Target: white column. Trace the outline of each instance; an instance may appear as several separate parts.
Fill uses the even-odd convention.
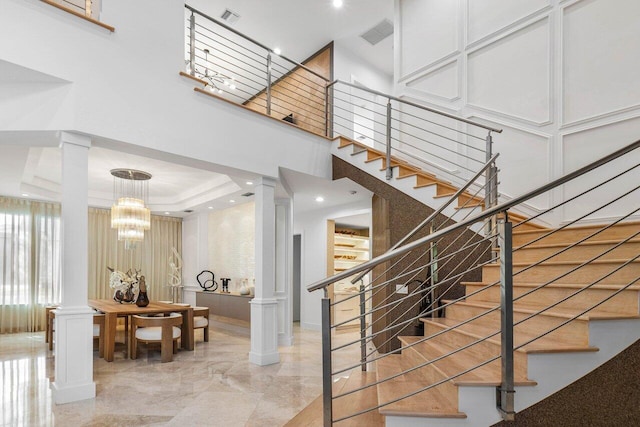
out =
[[[292,199],[288,198],[276,200],[276,241],[275,296],[278,302],[278,341],[280,346],[293,346],[293,310],[292,306],[293,294],[292,280],[293,272],[293,208]]]
[[[267,365],[279,362],[278,343],[277,300],[275,296],[275,250],[276,246],[275,221],[275,181],[270,178],[262,177],[255,186],[255,273],[256,283],[255,296],[251,302],[251,350],[249,354],[249,361],[258,365]]]
[[[62,282],[61,305],[56,311],[55,346],[55,380],[51,386],[55,403],[61,404],[95,397],[95,384],[93,380],[93,310],[87,305],[88,293],[87,277],[88,273],[88,155],[91,142],[89,137],[65,132],[61,132],[60,145],[62,153],[62,198],[61,203],[62,251]]]

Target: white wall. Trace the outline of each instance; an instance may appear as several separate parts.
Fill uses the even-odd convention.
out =
[[[182,249],[183,267],[182,276],[184,288],[184,302],[191,304],[195,306],[196,302],[196,297],[195,292],[202,290],[197,280],[197,276],[201,271],[210,269],[208,243],[208,213],[196,213],[184,218],[182,224]]]
[[[323,291],[308,292],[306,288],[314,282],[327,277],[327,220],[368,212],[372,209],[370,199],[356,203],[328,208],[320,210],[306,212],[300,215],[296,215],[294,219],[294,234],[301,234],[301,251],[302,255],[301,264],[301,315],[300,324],[303,328],[321,330],[321,300],[323,296]]]
[[[255,203],[251,202],[209,213],[209,233],[208,237],[209,253],[209,270],[213,271],[220,290],[222,286],[221,278],[232,278],[228,289],[233,292],[239,292],[243,280],[247,280],[247,285],[252,286],[255,275]]]
[[[184,15],[182,2],[173,2],[109,0],[102,5],[101,20],[115,27],[114,33],[35,0],[3,0],[0,18],[0,70],[11,69],[11,75],[0,75],[0,88],[10,96],[0,97],[0,131],[23,130],[73,130],[89,134],[102,145],[127,151],[142,147],[180,156],[176,161],[202,166],[201,160],[210,165],[251,171],[263,176],[277,177],[279,166],[326,178],[330,176],[329,144],[321,138],[225,103],[193,92],[194,83],[177,75],[184,67]]]
[[[362,59],[336,41],[334,44],[334,79],[352,82],[352,77],[356,77],[359,82],[369,88],[384,93],[392,94],[393,84],[393,78]]]
[[[506,196],[515,196],[549,181],[636,140],[640,132],[640,81],[637,77],[640,55],[640,3],[635,0],[533,0],[527,1],[495,0],[476,1],[396,0],[395,69],[395,90],[399,94],[505,130],[501,135],[494,135],[495,151],[499,152],[500,192]],[[562,198],[564,193],[559,191],[530,200],[531,212],[549,207]],[[576,217],[577,211],[571,208],[557,210],[554,222],[561,222]],[[602,219],[617,213],[609,211],[598,214]],[[627,181],[639,179],[637,174]]]

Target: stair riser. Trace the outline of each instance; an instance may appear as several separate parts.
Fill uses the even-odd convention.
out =
[[[640,292],[636,290],[625,290],[616,295],[593,310],[593,313],[605,312],[634,315],[639,315],[639,304]],[[564,308],[572,308],[584,310],[592,307],[611,295],[615,291],[598,289],[588,289],[557,305],[554,309],[560,311]],[[577,291],[577,289],[546,287],[534,292],[518,300],[516,304],[532,304],[548,306],[565,298]],[[499,286],[495,285],[467,298],[468,302],[479,301],[500,302],[500,291]],[[515,285],[513,291],[516,298],[530,291],[529,287],[524,288]],[[483,285],[466,285],[466,293],[470,294],[486,287]]]
[[[459,348],[477,341],[477,338],[463,334],[455,330],[449,330],[431,339],[434,344]],[[500,345],[486,340],[479,343],[475,344],[464,350],[459,351],[463,354],[472,354],[480,360],[487,360],[496,356],[500,355]],[[518,352],[514,352],[514,363],[516,375],[521,378],[526,377],[527,367],[527,361],[526,354]],[[426,321],[425,324],[425,336],[429,336],[443,330],[443,326]],[[496,335],[493,339],[499,341],[501,335]]]
[[[564,243],[569,242],[574,242],[592,234],[602,228],[602,226],[594,226],[594,227],[563,229],[556,232],[544,238],[537,242],[539,244]],[[622,224],[608,228],[590,239],[588,241],[617,240],[621,240],[632,235],[640,230],[640,223],[631,223],[627,224]],[[522,234],[518,232],[520,226],[514,230],[513,239],[513,245],[516,247],[531,241],[548,233],[548,230],[538,231]]]
[[[566,272],[578,267],[574,265],[540,265],[536,266],[516,275],[514,275],[525,267],[519,266],[515,266],[513,279],[515,283],[544,283],[551,281],[557,283],[580,284],[586,284],[593,283],[622,265],[621,263],[604,263],[602,264],[589,264],[582,267],[571,273],[564,275]],[[640,277],[640,263],[635,262],[625,266],[602,280],[598,281],[599,284],[627,284]],[[483,267],[483,282],[490,283],[499,280],[500,274],[500,266],[490,265]]]
[[[560,247],[546,247],[542,248],[528,247],[518,250],[513,253],[513,258],[514,262],[529,262],[533,263],[551,256],[553,257],[548,260],[552,262],[563,261],[586,261],[599,256],[598,260],[611,260],[630,259],[636,256],[640,253],[640,242],[626,243],[621,245],[607,253],[601,256],[604,252],[613,248],[615,244],[580,245],[569,249],[555,256],[554,255],[564,248]]]
[[[523,322],[514,326],[514,339],[515,345],[519,345],[533,338],[549,331],[563,323],[567,319],[540,314],[531,319],[523,320],[531,315],[514,311],[514,323]],[[576,320],[566,325],[565,325],[537,340],[536,343],[542,343],[554,341],[558,341],[573,345],[588,345],[588,322],[580,320]],[[455,304],[446,308],[446,317],[460,322],[488,311],[483,308]],[[496,310],[479,318],[469,323],[480,326],[488,326],[492,327],[496,330],[500,328],[501,316],[500,312]]]

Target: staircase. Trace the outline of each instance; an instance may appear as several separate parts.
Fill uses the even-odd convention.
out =
[[[355,374],[361,386],[354,389],[334,390],[330,400],[333,406],[332,423],[338,425],[433,426],[491,426],[539,402],[586,375],[640,339],[640,221],[634,220],[640,210],[637,197],[639,188],[620,188],[615,180],[640,166],[636,158],[625,163],[636,165],[539,214],[533,221],[513,213],[523,202],[567,183],[622,156],[630,156],[640,145],[638,142],[534,191],[492,208],[485,209],[483,199],[472,185],[461,193],[457,186],[394,156],[391,160],[395,178],[386,182],[433,208],[441,208],[446,199],[457,193],[456,201],[441,211],[449,216],[467,212],[458,223],[400,247],[360,268],[370,270],[374,264],[387,269],[403,257],[416,251],[420,254],[444,236],[466,229],[478,233],[486,231],[486,219],[496,214],[508,223],[486,237],[486,245],[498,238],[490,262],[478,262],[474,268],[482,272],[480,281],[464,281],[464,273],[438,279],[438,287],[464,286],[464,297],[451,299],[442,291],[438,306],[433,305],[416,317],[424,326],[424,334],[417,336],[407,334],[409,323],[401,316],[385,325],[376,325],[382,312],[401,312],[423,297],[422,291],[411,290],[406,297],[389,291],[427,271],[450,256],[446,248],[439,250],[437,260],[408,265],[392,279],[378,280],[375,275],[361,293],[368,306],[364,316],[367,326],[362,339],[330,346],[332,353],[329,371],[334,379]],[[385,153],[340,136],[333,151],[334,155],[383,180],[387,164]],[[545,215],[568,203],[578,203],[580,208],[590,209],[569,224],[556,228],[544,228]],[[627,201],[617,219],[594,224],[599,211],[621,200]],[[400,350],[382,355],[376,351],[381,336],[392,334],[400,341]],[[364,343],[364,362],[341,358],[340,351],[349,345],[360,346]],[[310,291],[359,272],[354,269],[309,286]],[[501,302],[502,283],[514,295]],[[504,323],[502,312],[512,313],[512,321]],[[460,251],[469,251],[479,242],[467,243]],[[604,193],[612,200],[596,204]],[[362,380],[361,368],[367,371],[367,381]],[[511,356],[513,361],[512,371],[506,362]]]
[[[392,157],[393,179],[386,182],[393,187],[429,207],[437,209],[447,202],[458,190],[460,186],[422,169],[400,158]],[[334,141],[332,148],[333,155],[353,165],[379,179],[384,180],[386,168],[386,154],[381,151],[340,135]],[[465,217],[485,207],[484,188],[483,184],[475,183],[473,187],[460,194],[454,203],[444,209],[441,213],[452,219]],[[534,230],[545,229],[545,226],[530,222],[522,224],[523,229]],[[510,212],[510,217],[517,222],[525,221],[526,217],[520,213]]]
[[[616,225],[574,246],[578,240],[601,229],[597,226],[567,228],[551,234],[547,231],[529,231],[513,232],[514,243],[524,245],[539,238],[536,242],[514,252],[514,328],[516,401],[522,409],[536,402],[530,396],[545,396],[558,390],[556,384],[563,378],[562,387],[575,380],[575,373],[552,368],[545,360],[565,358],[563,365],[580,360],[579,372],[586,374],[605,360],[601,353],[614,354],[640,338],[639,283],[620,291],[626,285],[640,279],[639,247],[640,223],[632,222]],[[387,417],[387,426],[394,425],[491,425],[499,421],[498,413],[480,415],[476,404],[465,399],[470,390],[475,395],[481,386],[485,391],[489,402],[501,380],[501,366],[497,359],[465,374],[461,373],[500,355],[500,287],[495,283],[498,264],[483,266],[483,282],[465,283],[466,297],[461,301],[449,303],[442,318],[424,318],[426,342],[422,337],[407,336],[399,337],[404,347],[409,347],[391,358],[382,359],[375,364],[378,380],[391,377],[399,366],[415,366],[436,360],[425,367],[377,385],[381,404],[402,393],[406,383],[426,384],[443,381],[441,385],[412,397],[380,408],[379,412]],[[608,253],[602,263],[592,264],[542,287],[545,282],[569,271],[593,257],[595,249],[610,249],[617,244],[617,248]],[[619,269],[609,277],[571,298],[572,294],[589,285],[595,277],[600,277],[614,270]],[[550,259],[518,275],[517,265],[539,261],[551,255]],[[628,325],[624,339],[612,339],[622,324]],[[449,353],[487,337],[491,337],[454,354]],[[440,418],[431,424],[424,420],[416,421],[416,417]],[[587,313],[581,314],[607,297],[611,298]],[[552,255],[566,248],[571,248],[556,256]],[[425,401],[431,402],[432,407],[425,405]]]

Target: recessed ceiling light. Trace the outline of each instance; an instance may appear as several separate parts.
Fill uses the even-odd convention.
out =
[[[316,202],[323,202],[324,200],[325,199],[321,196],[317,196],[315,199]]]
[[[208,206],[208,209],[212,210],[213,208],[213,206]]]
[[[333,6],[337,8],[341,8],[343,5],[343,0],[333,0]]]
[[[23,198],[24,197],[28,197],[29,195],[26,193],[22,193]]]
[[[169,215],[171,213],[169,212],[164,212],[165,215]]]
[[[280,55],[281,53],[281,49],[277,47],[275,47],[273,51],[276,55]]]
[[[249,185],[253,185],[253,182],[251,181],[246,181],[246,184]]]
[[[235,200],[231,199],[230,201],[229,199],[229,203],[235,203]]]

